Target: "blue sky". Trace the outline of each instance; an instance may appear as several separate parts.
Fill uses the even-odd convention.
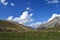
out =
[[[32,22],[44,22],[48,20],[54,13],[59,14],[60,14],[60,0],[6,0],[2,2],[1,1],[3,0],[0,0],[0,20],[6,20],[9,16],[13,16],[13,18],[20,17],[21,16],[23,12],[27,10],[27,8],[30,8],[28,10],[30,13],[28,14],[32,13],[33,14],[31,18],[35,20]]]

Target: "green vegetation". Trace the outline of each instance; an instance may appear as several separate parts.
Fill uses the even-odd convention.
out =
[[[25,32],[15,33],[11,32],[13,33],[10,32],[0,33],[0,40],[60,40],[60,33],[58,32],[42,32],[37,31],[33,32]]]
[[[32,29],[22,25],[15,22],[8,21],[4,20],[0,20],[0,40],[60,40],[60,25],[57,26],[52,28],[46,28],[45,30],[44,26],[42,29],[36,30],[32,30]]]

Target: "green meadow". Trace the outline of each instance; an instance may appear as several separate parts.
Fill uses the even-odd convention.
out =
[[[60,40],[60,32],[41,32],[37,31],[33,31],[31,32],[22,32],[18,33],[14,32],[1,32],[0,35],[0,40]]]

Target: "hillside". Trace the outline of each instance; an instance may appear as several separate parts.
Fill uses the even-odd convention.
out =
[[[0,32],[18,32],[25,31],[29,31],[29,29],[23,25],[17,23],[12,21],[2,20],[0,20]]]
[[[45,28],[50,29],[54,29],[58,30],[59,29],[60,31],[60,16],[58,16],[54,18],[50,21],[40,25],[41,26],[37,29],[40,29],[43,28],[41,29]]]
[[[15,22],[3,20],[0,20],[0,40],[59,40],[60,38],[60,25],[55,25],[55,27],[47,28],[45,30],[45,27],[42,27],[42,30],[40,27],[39,30],[33,30],[29,31],[31,30],[27,27],[22,25]],[[58,30],[58,31],[57,32],[57,30]],[[27,31],[27,32],[26,33],[26,31]]]

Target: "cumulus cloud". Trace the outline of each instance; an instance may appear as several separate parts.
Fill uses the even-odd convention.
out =
[[[5,3],[6,0],[1,0],[2,3]]]
[[[1,0],[1,2],[3,5],[7,5],[9,3],[5,1],[7,0]]]
[[[28,22],[32,22],[34,20],[31,18],[33,14],[29,14],[29,12],[28,11],[24,11],[21,16],[20,14],[20,17],[14,18],[13,21],[19,21],[19,24],[24,24]]]
[[[6,4],[7,6],[9,2],[5,1],[7,0],[0,0],[1,3],[6,6]],[[12,6],[16,5],[14,3],[10,3],[11,7]]]
[[[48,19],[48,22],[54,19],[55,17],[60,16],[60,14],[58,14],[54,13],[51,18]]]
[[[10,16],[6,19],[9,20],[13,20],[13,16]]]
[[[60,1],[58,0],[44,0],[47,1],[48,4],[57,3],[59,3]]]
[[[34,13],[30,13],[29,9],[30,11],[30,8],[26,8],[26,11],[25,11],[18,17],[13,18],[13,16],[10,16],[6,19],[9,20],[14,21],[20,23],[18,24],[23,24],[23,25],[32,27],[33,28],[37,28],[41,25],[39,24],[43,24],[40,22],[35,22],[34,24],[34,19],[32,18],[33,14]],[[28,24],[29,23],[31,24]]]
[[[27,26],[29,26],[35,28],[37,28],[43,23],[39,22],[34,22],[36,23],[33,23]]]
[[[31,13],[27,10],[23,12],[20,16],[21,17],[17,17],[13,18],[13,16],[10,16],[6,19],[8,20],[10,20],[15,21],[20,23],[18,24],[25,24],[29,22],[32,22],[34,20],[32,19],[33,13]]]

